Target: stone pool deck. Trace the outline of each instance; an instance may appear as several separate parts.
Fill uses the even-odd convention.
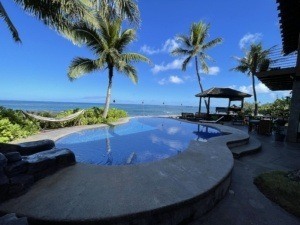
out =
[[[126,167],[105,167],[80,164],[64,169],[53,175],[40,181],[25,195],[0,205],[0,212],[16,212],[20,215],[28,215],[31,219],[31,224],[125,224],[130,221],[139,224],[190,224],[220,225],[227,224],[237,225],[244,224],[284,225],[288,224],[295,225],[300,224],[300,220],[267,199],[264,195],[259,192],[253,183],[253,177],[260,173],[276,169],[290,170],[299,168],[300,156],[300,144],[290,145],[283,143],[274,142],[271,137],[259,136],[255,134],[250,134],[262,143],[263,150],[259,153],[234,160],[234,168],[232,174],[233,159],[227,144],[232,148],[250,139],[245,127],[237,126],[233,129],[227,126],[209,124],[210,126],[217,127],[224,132],[235,134],[214,138],[205,143],[192,141],[188,150],[177,156],[158,162]],[[211,208],[225,195],[230,183],[231,175],[232,179],[229,194],[209,212],[200,217],[204,213]],[[59,138],[73,131],[68,130],[54,134],[50,138]],[[49,138],[49,132],[42,138]],[[81,130],[76,127],[74,131]]]
[[[248,134],[226,126],[218,125],[210,125],[220,129],[229,135],[212,138],[205,142],[191,141],[187,150],[173,157],[156,162],[127,166],[103,166],[80,164],[66,168],[40,181],[35,185],[24,195],[0,204],[0,213],[6,213],[14,212],[28,217],[31,224],[167,224],[187,224],[211,209],[226,195],[231,181],[231,173],[233,166],[233,158],[228,146],[233,147],[243,144],[249,140]],[[49,132],[45,134],[44,138],[58,138],[65,132],[59,131],[58,134],[49,136]]]

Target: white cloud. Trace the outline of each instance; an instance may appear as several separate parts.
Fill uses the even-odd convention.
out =
[[[179,47],[179,43],[174,39],[170,39],[166,40],[164,44],[163,44],[161,48],[158,48],[156,49],[147,45],[143,45],[140,50],[144,53],[151,55],[161,53],[169,53],[176,48]]]
[[[159,53],[161,51],[159,49],[155,49],[150,47],[151,46],[144,45],[141,47],[141,51],[147,54],[151,55]]]
[[[176,84],[180,84],[184,82],[182,79],[177,76],[170,76],[169,78],[169,82],[172,83]]]
[[[165,85],[167,82],[168,81],[164,78],[158,81],[159,86],[160,85]]]
[[[168,52],[168,53],[179,47],[179,43],[177,41],[173,39],[168,39],[164,44],[162,50],[164,52]]]
[[[248,33],[242,37],[239,42],[239,46],[242,50],[243,49],[249,44],[252,44],[261,40],[262,39],[262,35],[261,33],[257,33],[251,34],[252,33]]]
[[[206,73],[202,70],[200,70],[200,73],[204,73],[208,75],[215,75],[219,74],[220,70],[220,68],[216,66],[212,66],[214,67],[209,67],[208,69],[208,73]]]
[[[259,94],[264,94],[271,93],[271,91],[267,86],[260,82],[256,86],[255,84],[256,93]],[[238,87],[238,89],[239,91],[251,94],[253,94],[253,90],[252,85],[248,85],[250,86],[242,86]],[[233,86],[237,87],[234,85],[233,85]]]
[[[181,69],[183,61],[185,60],[183,59],[176,59],[171,62],[167,64],[162,63],[161,65],[155,65],[151,70],[154,74],[164,71],[177,69]]]
[[[179,77],[175,75],[172,75],[171,77],[170,75],[168,79],[164,78],[158,81],[158,84],[161,85],[165,85],[169,83],[176,84],[180,84],[184,83],[184,80]]]

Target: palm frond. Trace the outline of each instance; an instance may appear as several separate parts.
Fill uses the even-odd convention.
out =
[[[202,46],[202,49],[205,50],[209,48],[213,47],[221,43],[222,43],[222,38],[217,38],[215,39],[210,41]]]
[[[151,63],[150,58],[149,60],[146,56],[136,53],[125,53],[121,55],[122,60],[123,60],[128,63],[133,62],[139,62],[143,61],[141,62]]]
[[[107,48],[107,44],[103,39],[97,32],[96,30],[92,28],[86,23],[78,23],[73,26],[70,33],[72,34],[69,36],[73,41],[73,42],[80,45],[84,44],[94,52],[94,53],[99,54],[106,48]]]
[[[98,69],[99,69],[99,63],[97,66],[97,61],[86,58],[76,57],[78,58],[73,59],[70,66],[69,67],[68,72],[67,74],[69,79],[72,81],[88,73],[90,73]]]
[[[175,50],[172,50],[171,54],[175,56],[183,56],[190,55],[190,51],[186,49],[184,49],[180,47],[177,48],[173,49]]]
[[[17,30],[10,19],[6,11],[1,2],[0,3],[0,18],[2,18],[6,24],[11,33],[13,38],[15,42],[21,42],[21,39],[20,38]]]
[[[182,70],[185,71],[186,71],[187,66],[190,61],[192,58],[192,56],[187,57],[183,62],[182,65]]]
[[[124,68],[122,72],[128,77],[131,79],[134,84],[137,84],[138,82],[138,78],[136,69],[131,65],[127,64]]]
[[[176,38],[177,41],[182,42],[180,43],[184,45],[183,46],[187,48],[191,48],[192,46],[190,39],[190,37],[183,35],[177,35]]]
[[[135,40],[136,34],[135,30],[131,29],[126,29],[128,30],[123,31],[119,38],[118,39],[116,43],[116,47],[120,52],[124,52],[123,51],[127,45],[131,43],[131,42]]]

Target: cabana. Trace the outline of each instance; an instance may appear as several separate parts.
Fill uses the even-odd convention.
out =
[[[200,98],[199,101],[199,108],[198,113],[200,116],[201,110],[202,97],[203,98],[208,98],[208,102],[207,113],[208,116],[210,113],[210,98],[225,98],[229,99],[228,108],[224,108],[228,110],[226,110],[226,114],[229,115],[230,111],[236,112],[241,110],[243,108],[244,102],[244,98],[251,97],[252,95],[245,93],[229,88],[218,88],[214,87],[212,88],[207,90],[203,92],[196,95],[195,96]],[[230,107],[232,101],[241,101],[241,107]]]

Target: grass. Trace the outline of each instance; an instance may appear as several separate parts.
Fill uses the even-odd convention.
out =
[[[282,207],[287,211],[293,214],[298,217],[300,217],[300,182],[290,180],[286,175],[286,172],[278,171],[274,171],[269,173],[264,173],[260,175],[254,179],[254,183],[263,194],[267,197],[274,202],[278,204]]]

